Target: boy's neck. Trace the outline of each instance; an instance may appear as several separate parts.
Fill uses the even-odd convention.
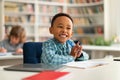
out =
[[[59,43],[64,44],[67,42],[62,43],[58,40],[54,38],[52,39]]]

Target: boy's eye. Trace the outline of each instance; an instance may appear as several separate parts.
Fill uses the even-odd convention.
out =
[[[62,28],[64,26],[60,25],[59,24],[58,28]]]
[[[67,29],[71,29],[69,26]]]
[[[67,27],[68,30],[72,29],[70,28],[72,27]]]

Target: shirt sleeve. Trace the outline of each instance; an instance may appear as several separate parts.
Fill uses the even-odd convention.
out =
[[[19,43],[18,47],[17,45],[17,50],[19,48],[23,48],[23,44],[25,43]]]
[[[3,47],[4,47],[3,42],[4,41],[0,41],[0,48]]]
[[[42,55],[42,59],[43,63],[48,64],[56,64],[54,65],[64,64],[68,62],[74,61],[74,59],[71,55],[67,54],[69,55],[56,54],[57,48],[56,49],[55,45],[52,44],[48,42],[49,43],[43,43]]]
[[[2,47],[2,43],[0,41],[0,49]]]

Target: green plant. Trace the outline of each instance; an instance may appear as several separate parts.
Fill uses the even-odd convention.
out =
[[[103,37],[99,37],[93,40],[90,40],[89,43],[91,45],[104,46],[110,46],[112,42],[111,40],[109,41],[104,40],[104,38]]]

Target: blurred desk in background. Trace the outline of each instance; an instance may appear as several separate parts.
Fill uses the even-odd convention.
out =
[[[11,65],[21,63],[23,63],[23,55],[14,55],[10,54],[12,55],[4,55],[0,56],[0,66],[7,65]]]
[[[91,59],[102,58],[107,57],[105,56],[110,56],[119,57],[120,55],[120,46],[116,45],[108,46],[102,46],[88,45],[83,45],[83,50],[86,51],[90,51],[90,53]]]

